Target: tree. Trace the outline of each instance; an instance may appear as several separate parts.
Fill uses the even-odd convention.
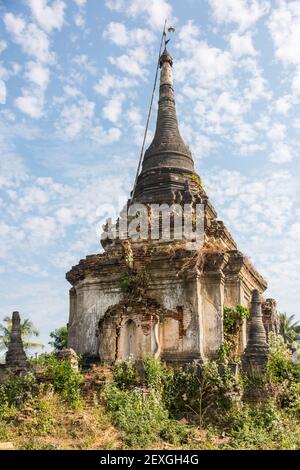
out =
[[[24,319],[21,323],[21,333],[23,344],[25,351],[33,349],[43,349],[44,345],[40,343],[31,341],[31,336],[37,337],[39,336],[39,332],[34,325],[32,321],[28,319]],[[10,316],[6,316],[0,324],[0,350],[4,350],[7,349],[10,337],[10,333],[12,328],[12,320]]]
[[[67,348],[67,339],[68,331],[66,326],[64,326],[57,329],[50,333],[50,338],[54,339],[48,343],[53,347],[56,352],[61,350],[65,348]]]
[[[279,313],[280,327],[280,333],[283,337],[284,341],[286,344],[290,344],[294,342],[295,340],[300,339],[300,326],[299,321],[294,321],[295,315],[287,316],[287,314],[285,313]]]

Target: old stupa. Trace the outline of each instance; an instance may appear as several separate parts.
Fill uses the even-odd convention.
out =
[[[223,342],[223,307],[241,305],[250,307],[253,289],[263,294],[268,284],[238,248],[233,238],[223,222],[217,219],[217,214],[206,194],[200,178],[195,172],[192,155],[180,134],[177,121],[173,82],[173,58],[165,48],[159,59],[160,75],[159,99],[155,134],[151,144],[144,154],[141,170],[126,208],[130,208],[135,204],[143,204],[147,209],[148,217],[160,230],[161,218],[151,215],[150,204],[185,205],[194,208],[197,204],[203,207],[203,239],[200,247],[193,248],[184,238],[180,240],[153,239],[150,235],[147,239],[127,238],[102,241],[105,252],[88,256],[71,269],[66,276],[72,287],[70,291],[70,308],[68,328],[68,347],[72,348],[88,362],[114,363],[117,359],[138,358],[146,354],[152,354],[168,362],[202,361],[208,358],[214,358]],[[264,321],[271,331],[276,308],[273,301],[268,303],[268,318]],[[245,349],[247,342],[247,325],[245,320],[239,339],[240,352]]]

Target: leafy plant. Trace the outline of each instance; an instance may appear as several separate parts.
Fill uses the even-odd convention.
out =
[[[167,440],[174,443],[187,441],[192,431],[187,427],[169,418],[169,414],[162,402],[161,397],[153,388],[146,392],[141,389],[136,388],[127,390],[121,390],[114,381],[105,385],[103,394],[105,399],[107,408],[111,415],[112,421],[118,428],[124,432],[124,439],[127,445],[138,448],[147,446],[162,439]]]
[[[280,336],[271,335],[269,340],[270,350],[268,363],[267,368],[267,374],[268,378],[271,383],[283,383],[284,381],[295,382],[300,382],[300,365],[292,362],[291,354],[288,352],[283,338]]]
[[[60,394],[62,398],[75,408],[79,406],[80,402],[80,385],[83,381],[83,377],[79,371],[74,369],[69,361],[65,360],[59,360],[54,354],[46,354],[41,356],[35,363],[44,369],[43,374],[50,382],[56,392]]]
[[[6,414],[11,408],[15,407],[19,407],[25,402],[29,399],[36,395],[38,391],[38,386],[35,378],[30,372],[24,376],[19,377],[11,373],[6,379],[4,383],[0,385],[0,415]]]
[[[50,333],[50,338],[54,339],[48,343],[53,347],[55,352],[61,351],[63,349],[67,348],[67,346],[68,330],[66,326],[64,326],[55,330]]]
[[[149,284],[149,276],[145,269],[139,270],[130,270],[123,273],[120,280],[120,289],[127,297],[132,298],[136,297],[138,298],[144,295],[147,288]]]
[[[126,361],[121,361],[117,362],[114,368],[113,375],[114,381],[119,388],[122,389],[128,388],[132,385],[136,385],[138,381],[138,377],[137,370],[135,366],[135,361],[130,360]]]
[[[280,321],[279,331],[283,338],[285,343],[291,345],[295,340],[300,338],[300,326],[299,321],[294,321],[295,315],[287,316],[287,314],[285,313],[279,313],[279,323]]]
[[[238,355],[238,351],[239,335],[244,319],[248,318],[249,314],[249,309],[239,304],[234,307],[224,307],[223,312],[224,338],[224,342],[223,347],[219,352],[219,356],[221,360],[230,359],[235,362],[239,361]]]

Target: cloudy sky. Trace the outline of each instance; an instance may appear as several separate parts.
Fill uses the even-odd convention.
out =
[[[169,47],[174,57],[175,90],[181,133],[192,150],[196,166],[213,204],[239,244],[270,284],[266,295],[277,298],[281,310],[300,317],[299,301],[300,285],[300,198],[299,152],[300,148],[300,1],[268,0],[95,0],[0,0],[0,318],[16,309],[25,317],[30,317],[41,331],[41,340],[47,344],[49,331],[66,323],[68,316],[68,284],[64,278],[65,272],[81,258],[100,251],[99,234],[102,222],[117,205],[119,198],[126,198],[132,186],[138,159],[155,70],[159,42],[164,18],[177,28]],[[155,124],[155,112],[151,120],[150,138]]]

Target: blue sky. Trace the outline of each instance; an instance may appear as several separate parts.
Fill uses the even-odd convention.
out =
[[[127,197],[133,185],[155,70],[162,25],[165,17],[177,28],[169,46],[174,58],[175,90],[181,133],[191,148],[197,169],[213,204],[238,243],[269,283],[268,296],[277,298],[280,310],[299,317],[300,267],[299,251],[300,231],[300,174],[299,169],[300,121],[299,109],[300,95],[300,1],[216,0],[67,0],[0,0],[0,318],[16,309],[25,317],[30,317],[41,331],[41,340],[47,344],[49,331],[66,323],[68,318],[68,284],[64,278],[65,272],[81,258],[100,251],[99,236],[101,225],[122,198]],[[155,125],[155,110],[151,122],[149,140]]]

